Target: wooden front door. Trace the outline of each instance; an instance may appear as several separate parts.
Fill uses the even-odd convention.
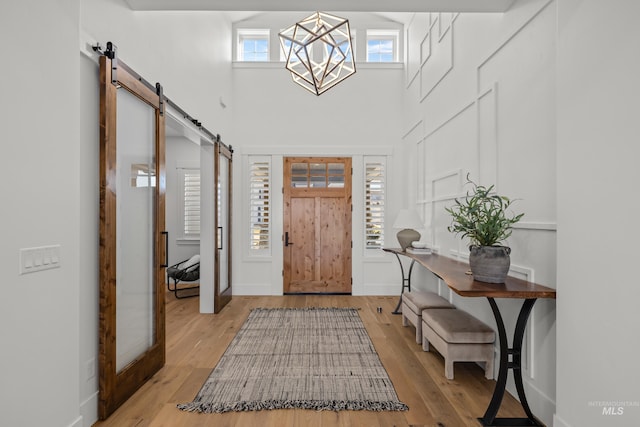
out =
[[[339,157],[329,158],[288,157],[284,159],[284,293],[330,293],[351,294],[352,275],[351,254],[352,248],[351,231],[352,226],[351,181],[351,159]]]

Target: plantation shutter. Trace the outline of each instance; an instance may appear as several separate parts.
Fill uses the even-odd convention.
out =
[[[385,163],[384,159],[375,159],[365,159],[365,247],[367,249],[381,249],[384,245],[384,224],[385,202]]]
[[[249,160],[250,180],[250,248],[252,251],[259,250],[270,250],[270,174],[271,165],[269,158],[258,157],[254,157]]]
[[[183,204],[184,208],[183,212],[184,224],[184,237],[196,237],[200,235],[200,170],[184,170],[184,195]]]

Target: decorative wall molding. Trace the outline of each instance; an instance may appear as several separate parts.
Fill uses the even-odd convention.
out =
[[[427,180],[430,182],[431,193],[431,197],[425,199],[425,203],[433,203],[452,200],[460,196],[462,189],[462,176],[463,174],[462,169],[458,169],[440,174],[432,177]],[[457,177],[457,185],[458,187],[456,192],[451,194],[439,195],[439,196],[435,194],[435,185],[437,182],[446,180],[453,177]]]
[[[451,29],[455,20],[456,20],[460,13],[454,13],[450,12],[446,13],[440,12],[437,19],[438,22],[439,38],[440,41]]]
[[[415,124],[411,126],[407,132],[400,138],[403,140],[405,140],[413,131],[417,129],[417,127],[423,123],[423,120],[418,120]]]
[[[424,135],[417,143],[418,166],[430,164],[436,169],[427,171],[422,192],[418,187],[416,207],[427,214],[437,214],[438,220],[430,223],[444,224],[443,212],[433,210],[456,197],[463,196],[465,169],[477,167],[478,176],[472,179],[483,184],[498,186],[500,174],[504,174],[509,165],[501,161],[501,156],[512,155],[504,140],[501,147],[501,132],[510,131],[509,123],[500,123],[499,108],[504,106],[506,92],[502,93],[510,82],[493,73],[497,62],[511,58],[510,43],[519,44],[522,40],[515,38],[520,34],[529,35],[523,31],[533,23],[537,29],[539,24],[546,25],[546,13],[543,18],[545,22],[533,22],[545,9],[551,13],[549,7],[555,0],[542,0],[514,13],[508,22],[509,29],[487,46],[478,64],[470,64],[470,84],[476,78],[475,87],[470,86],[471,93],[465,93],[468,98],[461,98],[465,105],[450,114],[447,107],[446,117],[434,124],[423,111]],[[430,80],[426,74],[437,59],[444,60],[441,56],[445,52],[453,54],[460,45],[453,45],[454,17],[449,29],[446,25],[447,18],[438,15],[420,41],[420,63],[421,83],[419,104],[431,108],[435,96],[429,97],[453,68],[453,59],[449,70],[443,71],[438,80]],[[555,402],[548,396],[553,394],[551,389],[546,390],[546,394],[537,388],[544,386],[545,373],[543,369],[538,373],[536,364],[540,363],[542,368],[547,361],[547,353],[541,353],[536,345],[538,323],[544,322],[543,307],[539,305],[532,310],[525,334],[523,345],[523,367],[526,387],[535,391],[533,400],[543,408],[548,417],[555,411]],[[471,157],[450,161],[444,166],[429,161],[432,144],[446,144],[445,136],[455,137],[459,135],[465,137],[465,147],[477,148],[477,160]],[[451,176],[452,171],[430,176],[440,168],[448,168],[461,166],[459,174],[461,181],[460,192],[455,194],[434,193],[433,180]],[[517,233],[557,232],[557,223],[541,220],[515,223]],[[468,253],[461,239],[454,245],[447,239],[446,256],[468,263]],[[535,268],[512,263],[509,275],[535,282]],[[449,96],[454,91],[446,82],[437,93],[438,100],[444,99],[448,108],[460,97]],[[515,310],[516,317],[521,301],[514,300],[503,303],[509,305],[510,313]],[[475,106],[475,130],[471,128],[474,118],[463,114]],[[446,285],[438,281],[438,294],[445,295]],[[447,44],[451,36],[451,49],[442,50]],[[515,389],[511,384],[508,391],[514,396]],[[509,325],[516,319],[505,319],[505,323]],[[459,78],[458,70],[449,77]],[[510,57],[497,57],[501,51]],[[463,125],[470,133],[461,131]],[[452,190],[449,182],[445,190]],[[458,24],[463,25],[467,22],[459,20]],[[536,264],[536,269],[545,268]],[[503,186],[507,184],[503,175]],[[475,137],[477,146],[473,147]],[[446,238],[440,233],[441,240]]]
[[[432,32],[428,31],[421,41],[420,44],[420,68],[422,68],[429,59],[431,55],[431,33]]]
[[[551,231],[557,231],[557,223],[551,222],[523,222],[521,221],[513,225],[514,230],[515,229],[529,230],[536,231],[534,230]]]
[[[501,50],[506,46],[522,31],[539,15],[551,4],[556,0],[549,0],[540,7],[540,8],[510,35],[492,52],[477,66],[477,76],[476,74],[478,92],[482,91],[481,90],[480,77],[481,70],[483,66],[487,63]]]
[[[440,130],[465,112],[476,104],[476,101],[471,101],[463,106],[461,109],[455,111],[453,115],[446,119],[426,134],[422,139],[426,140],[436,133]]]
[[[445,31],[434,38],[434,28],[438,25],[438,32],[440,32],[440,17],[434,21],[432,21],[427,34],[421,44],[421,54],[428,51],[428,57],[420,60],[420,84],[421,82],[420,93],[421,97],[420,102],[421,104],[429,95],[445,78],[453,68],[454,65],[453,60],[454,56],[453,45],[453,20],[447,25]],[[429,47],[423,46],[425,40],[429,40]]]
[[[419,40],[422,40],[424,37],[421,32],[430,27],[430,14],[426,14],[414,13],[409,23],[406,28],[406,67],[407,71],[406,78],[406,90],[413,84],[420,73],[420,58]]]
[[[494,185],[496,192],[498,192],[499,178],[499,159],[498,118],[498,82],[494,82],[492,86],[479,93],[476,99],[477,108],[476,112],[478,163],[477,161],[478,173],[478,180],[482,183],[490,183]],[[488,111],[485,111],[484,105],[487,105]],[[485,120],[485,114],[489,115]]]

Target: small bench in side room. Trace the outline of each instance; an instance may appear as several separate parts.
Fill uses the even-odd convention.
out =
[[[485,375],[486,379],[493,379],[494,361],[494,349],[495,331],[487,325],[463,310],[455,309],[451,310],[433,309],[424,309],[422,315],[423,351],[429,351],[429,344],[432,344],[445,359],[445,375],[447,379],[454,379],[454,362],[458,361],[479,362],[484,362]]]
[[[402,294],[402,325],[406,327],[410,323],[415,326],[416,334],[416,342],[422,345],[422,310],[429,308],[449,308],[451,309],[456,308],[445,299],[433,292],[425,291],[415,291],[407,292]]]

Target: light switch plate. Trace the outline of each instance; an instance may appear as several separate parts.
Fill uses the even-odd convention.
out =
[[[34,272],[57,268],[61,267],[60,258],[60,245],[53,245],[47,246],[20,249],[20,275]]]

